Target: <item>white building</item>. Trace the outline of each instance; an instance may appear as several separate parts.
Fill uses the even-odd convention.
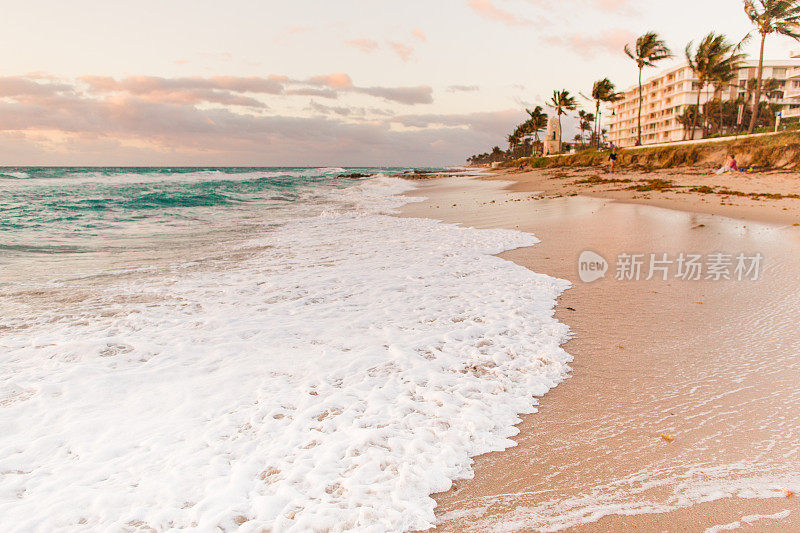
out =
[[[685,62],[643,82],[642,143],[647,144],[686,140],[688,133],[678,119],[688,106],[696,105],[699,82]],[[800,52],[793,53],[790,60],[765,61],[763,79],[775,78],[780,84],[779,90],[772,94],[762,96],[765,100],[769,97],[769,102],[780,106],[784,117],[800,116]],[[609,106],[611,117],[607,119],[610,140],[616,145],[622,147],[635,145],[637,137],[637,122],[639,99],[638,85],[624,91],[624,99]],[[757,61],[745,61],[738,74],[738,80],[723,89],[722,98],[726,101],[746,98],[747,81],[757,76]],[[713,87],[706,87],[700,99],[701,106],[715,97]],[[694,138],[700,138],[702,132],[698,129]]]
[[[782,114],[784,118],[789,118],[800,117],[800,51],[791,52],[791,57],[798,60],[798,64],[789,68],[787,75],[787,83],[785,93],[785,97],[790,103],[789,108],[784,109]]]

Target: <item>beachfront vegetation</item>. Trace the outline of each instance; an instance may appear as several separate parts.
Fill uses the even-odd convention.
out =
[[[694,165],[707,165],[711,168],[719,166],[719,161],[723,161],[728,154],[733,153],[742,168],[753,167],[757,169],[775,168],[796,169],[800,168],[800,136],[795,132],[786,132],[760,137],[738,138],[734,137],[714,142],[703,142],[618,150],[618,164],[644,171],[663,169]],[[548,157],[537,157],[507,162],[508,167],[523,165],[533,168],[549,168],[590,166],[595,167],[608,163],[608,152],[595,149],[587,149],[575,153]]]
[[[768,35],[777,34],[800,40],[800,0],[743,0],[745,12],[755,28],[751,33],[761,35],[757,74],[740,87],[740,96],[735,100],[725,100],[725,91],[736,82],[745,58],[740,47],[750,39],[750,33],[737,45],[733,45],[725,35],[711,32],[700,41],[695,49],[693,40],[685,47],[686,60],[699,81],[696,104],[684,107],[676,118],[683,125],[684,139],[694,139],[699,129],[703,138],[737,135],[747,126],[748,133],[765,132],[775,127],[780,104],[772,104],[769,100],[782,99],[784,94],[781,82],[772,78],[763,79],[764,44]],[[547,116],[538,105],[534,111],[526,110],[531,118],[518,126],[507,138],[509,149],[504,152],[497,147],[490,153],[479,154],[468,158],[468,163],[477,165],[510,160],[540,154],[543,148],[537,133],[547,126]],[[607,77],[593,83],[591,97],[580,94],[594,103],[595,111],[593,115],[584,111],[578,112],[578,128],[580,132],[573,144],[562,143],[562,150],[585,150],[591,147],[599,149],[606,145],[601,122],[601,104],[619,101],[624,97]],[[644,90],[642,79],[644,69],[672,56],[671,50],[656,32],[650,31],[638,37],[635,42],[624,46],[623,52],[637,63],[639,83],[637,145],[642,143],[642,119]],[[554,109],[561,127],[562,117],[577,109],[577,103],[566,88],[555,92],[547,105]],[[595,125],[586,143],[586,123],[593,120]],[[701,96],[705,90],[707,96],[705,104],[700,106]]]
[[[759,60],[756,77],[756,84],[755,101],[748,132],[752,133],[756,125],[759,113],[759,105],[762,89],[764,49],[767,36],[774,33],[791,37],[795,39],[800,39],[800,3],[796,0],[744,0],[744,8],[745,12],[761,38]]]
[[[624,48],[624,52],[632,59],[636,62],[638,69],[638,94],[639,98],[638,115],[637,145],[641,144],[641,137],[642,133],[641,118],[643,103],[643,94],[642,75],[644,67],[655,67],[657,62],[672,57],[672,53],[665,43],[656,32],[651,31],[637,38],[633,48],[627,43]]]
[[[595,103],[595,118],[594,139],[598,148],[601,141],[601,104],[613,103],[623,99],[622,94],[617,92],[614,84],[608,78],[604,78],[594,82],[591,94],[591,96]]]
[[[738,52],[738,47],[732,43],[728,42],[724,35],[711,32],[702,39],[694,52],[694,40],[686,46],[685,54],[689,67],[698,79],[699,87],[698,86],[696,108],[699,109],[701,95],[708,85],[715,85],[721,88],[726,84],[731,81],[738,71],[745,56]],[[698,114],[693,112],[689,138],[694,139]],[[705,106],[704,123],[706,122],[708,106]]]
[[[579,126],[580,134],[578,135],[576,140],[580,142],[582,146],[586,146],[585,145],[584,133],[592,130],[592,125],[595,121],[595,114],[587,112],[583,110],[579,110],[578,114],[579,122]],[[594,141],[591,138],[590,141]]]
[[[555,90],[550,100],[547,105],[553,108],[557,116],[559,124],[559,130],[563,132],[561,119],[562,115],[566,115],[568,111],[572,111],[576,110],[578,105],[576,99],[565,89],[559,90]]]
[[[521,126],[529,135],[533,134],[535,143],[540,143],[538,132],[546,128],[547,124],[547,115],[541,106],[536,106],[533,110],[525,109],[530,118]]]

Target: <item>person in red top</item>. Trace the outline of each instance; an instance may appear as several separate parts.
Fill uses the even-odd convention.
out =
[[[724,165],[716,171],[716,174],[723,174],[723,173],[739,171],[737,163],[733,154],[729,154]]]

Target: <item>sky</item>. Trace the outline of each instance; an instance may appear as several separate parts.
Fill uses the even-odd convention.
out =
[[[462,164],[469,155],[505,145],[505,135],[526,118],[524,108],[543,104],[556,88],[589,94],[593,81],[607,76],[622,89],[636,83],[636,66],[622,51],[623,45],[648,30],[658,31],[676,53],[676,59],[663,63],[664,69],[680,60],[686,43],[715,29],[738,41],[751,29],[740,0],[292,0],[139,0],[135,3],[112,0],[4,0],[0,50],[0,165],[271,166],[434,166]],[[770,37],[765,54],[769,59],[786,59],[800,44],[786,38]],[[588,111],[593,105],[579,97]]]

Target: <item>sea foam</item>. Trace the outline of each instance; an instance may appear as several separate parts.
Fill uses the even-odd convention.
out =
[[[236,258],[103,279],[89,294],[76,295],[66,306],[26,310],[0,342],[0,531],[171,529],[262,531],[403,531],[429,528],[435,523],[432,493],[447,490],[454,479],[471,477],[471,456],[512,446],[519,414],[535,412],[536,399],[567,377],[570,356],[560,347],[570,332],[552,317],[556,299],[569,283],[527,270],[492,254],[538,242],[531,234],[502,230],[476,230],[425,219],[404,219],[387,214],[406,199],[388,196],[409,189],[409,183],[384,176],[329,195],[340,195],[324,213],[271,226],[226,252]]]

